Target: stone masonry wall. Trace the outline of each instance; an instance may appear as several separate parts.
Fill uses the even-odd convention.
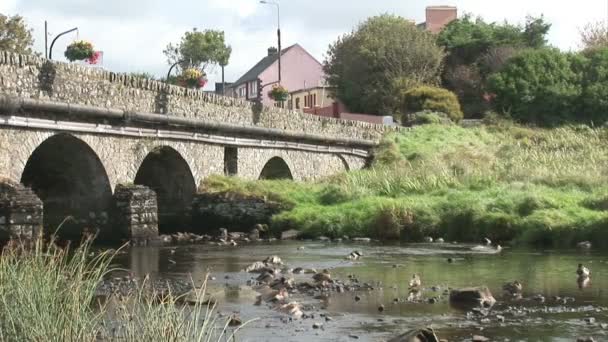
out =
[[[43,206],[42,202],[30,189],[9,180],[5,180],[0,179],[0,240],[7,240],[8,238],[29,239],[37,235],[42,228],[43,224]]]
[[[264,108],[261,113],[256,114],[249,102],[169,85],[156,81],[132,77],[81,65],[47,61],[39,57],[19,55],[0,50],[0,93],[26,98],[40,99],[150,113],[162,113],[214,122],[230,123],[245,126],[257,126],[336,137],[336,136],[369,140],[379,140],[383,133],[397,129],[393,127],[354,121],[327,118],[274,108]]]
[[[154,191],[144,186],[138,185],[117,185],[114,195],[116,210],[113,216],[116,227],[127,237],[132,241],[141,245],[145,245],[158,239],[158,208],[156,195]]]

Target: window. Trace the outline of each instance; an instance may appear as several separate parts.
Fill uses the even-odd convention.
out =
[[[292,110],[293,108],[293,100],[291,99],[289,100],[288,101],[288,109]]]
[[[308,99],[308,95],[305,95],[304,98],[304,108],[308,108],[309,106]]]
[[[296,109],[300,109],[300,97],[297,97],[295,101],[295,107]]]
[[[247,87],[243,86],[238,89],[238,93],[239,97],[245,97],[245,92],[246,88]]]
[[[312,97],[312,102],[311,107],[316,107],[316,94],[313,94]]]
[[[255,81],[251,81],[253,82],[249,82],[249,98],[252,98],[257,97],[257,82]]]

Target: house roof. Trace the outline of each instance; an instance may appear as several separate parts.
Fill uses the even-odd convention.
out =
[[[276,61],[278,60],[278,53],[273,55],[267,56],[263,58],[253,67],[242,76],[235,82],[230,87],[235,87],[240,85],[246,82],[252,81],[257,79],[259,75],[263,72],[269,67]],[[291,49],[298,44],[293,45],[286,48],[281,51],[281,56],[282,56]]]

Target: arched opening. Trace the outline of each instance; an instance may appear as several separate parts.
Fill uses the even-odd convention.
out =
[[[22,175],[21,181],[25,186],[30,187],[43,202],[43,222],[46,232],[53,232],[61,225],[58,235],[66,239],[80,239],[83,232],[94,232],[98,230],[103,237],[104,228],[108,226],[112,202],[112,192],[110,183],[103,165],[94,151],[83,141],[73,136],[66,134],[59,134],[49,138],[37,147],[29,158]]]
[[[190,210],[196,190],[196,186],[194,178],[187,163],[178,152],[169,147],[159,147],[149,153],[142,163],[135,178],[135,184],[147,186],[155,191],[157,196],[159,229],[160,233],[171,233],[180,231],[184,231],[189,228],[191,215]]]
[[[348,163],[344,157],[342,155],[338,154],[337,155],[338,157],[341,161],[343,165],[345,171],[348,172],[350,171],[350,167]]]
[[[273,157],[266,163],[260,174],[259,179],[266,180],[286,179],[293,180],[293,177],[288,165],[282,158],[278,157]]]

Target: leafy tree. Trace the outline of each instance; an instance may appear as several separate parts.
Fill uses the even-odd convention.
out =
[[[491,76],[489,80],[490,89],[495,95],[494,104],[498,109],[508,113],[515,119],[521,122],[532,123],[542,125],[553,125],[575,120],[577,111],[576,106],[581,94],[581,82],[582,74],[578,65],[582,65],[579,55],[563,53],[556,49],[546,48],[542,49],[525,51],[508,61],[501,71]]]
[[[444,55],[443,49],[437,46],[434,35],[419,29],[412,23],[403,18],[392,15],[383,15],[370,18],[352,32],[341,37],[329,48],[324,66],[328,84],[335,88],[335,94],[351,111],[376,114],[392,113],[400,109],[401,91],[420,84],[437,83]]]
[[[580,32],[583,48],[586,50],[600,48],[608,47],[608,27],[604,22],[588,23]]]
[[[508,59],[514,56],[524,48],[540,48],[546,46],[546,37],[551,25],[545,22],[543,17],[528,17],[524,26],[514,25],[507,22],[499,23],[488,23],[480,18],[474,18],[470,15],[466,15],[447,25],[438,37],[438,43],[445,48],[448,53],[442,79],[445,87],[457,93],[467,113],[481,113],[487,109],[483,100],[487,86],[487,80],[491,73],[498,71]]]
[[[179,62],[182,68],[193,67],[197,67],[204,71],[210,65],[225,63],[226,66],[230,56],[231,48],[225,44],[224,31],[209,30],[199,31],[195,28],[185,33],[179,44],[168,44],[166,48],[163,52],[166,56],[167,60],[170,65]]]
[[[32,54],[33,39],[32,34],[32,30],[28,28],[22,17],[17,15],[9,17],[0,13],[0,50],[9,51],[22,54]]]
[[[601,48],[596,46],[593,50],[586,53],[586,57],[582,65],[583,74],[582,79],[583,88],[580,100],[581,108],[580,112],[581,118],[587,122],[598,124],[605,123],[608,119],[608,47]]]

